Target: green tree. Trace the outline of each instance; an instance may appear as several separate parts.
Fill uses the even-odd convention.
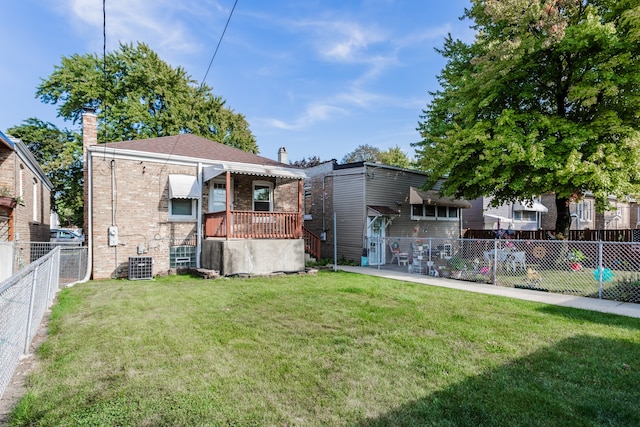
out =
[[[322,160],[317,156],[309,156],[306,158],[302,158],[304,159],[293,161],[295,162],[290,162],[291,165],[300,168],[307,168],[311,167],[316,166],[322,163]]]
[[[388,165],[406,168],[411,167],[411,162],[406,154],[401,149],[399,146],[392,147],[384,151],[370,145],[365,144],[359,146],[353,151],[344,156],[341,163],[343,164],[357,162],[376,162]]]
[[[594,193],[599,210],[606,209],[608,195],[623,197],[640,194],[640,0],[474,0],[464,16],[473,21],[476,39],[468,44],[448,36],[440,52],[448,62],[438,77],[441,87],[421,116],[419,128],[423,140],[416,144],[417,160],[421,168],[432,173],[430,183],[445,175],[449,178],[441,189],[446,195],[471,199],[481,196],[493,196],[496,205],[516,200],[527,200],[547,192],[555,192],[558,214],[555,231],[566,233],[570,225],[569,201],[579,199],[587,190]]]
[[[83,226],[83,186],[82,143],[80,135],[66,129],[60,130],[54,125],[35,118],[30,118],[21,125],[8,129],[8,133],[22,140],[33,154],[45,173],[52,183],[51,202],[52,209],[57,213],[63,225]]]
[[[349,153],[344,156],[341,163],[345,164],[349,163],[360,162],[375,162],[379,160],[380,150],[377,148],[367,144],[364,144],[359,146],[353,151]]]
[[[389,165],[395,166],[408,169],[413,166],[411,161],[406,154],[399,146],[394,146],[396,147],[391,147],[385,151],[382,151],[379,156],[379,161],[384,164]]]
[[[200,86],[180,67],[174,68],[159,58],[147,45],[140,43],[135,46],[131,44],[121,44],[118,51],[108,53],[104,59],[94,54],[74,55],[62,58],[61,65],[55,66],[53,73],[38,86],[37,94],[43,102],[57,105],[58,115],[77,124],[85,107],[95,108],[98,116],[99,142],[108,142],[173,135],[181,133],[191,133],[253,153],[259,152],[255,139],[244,116],[234,112],[225,105],[225,101],[212,93],[210,88],[204,84]]]
[[[75,124],[80,122],[84,107],[95,108],[99,119],[98,138],[99,142],[108,142],[191,133],[253,153],[259,152],[255,139],[244,116],[226,107],[223,99],[212,94],[211,89],[205,85],[198,86],[182,68],[172,68],[145,44],[130,45],[121,43],[119,51],[108,53],[104,60],[93,54],[64,56],[60,65],[54,67],[53,73],[38,86],[37,94],[43,102],[56,105],[59,116]],[[51,203],[63,224],[83,226],[82,142],[80,134],[66,129],[60,130],[55,125],[31,117],[20,125],[8,129],[8,133],[23,140],[34,154],[54,186]]]

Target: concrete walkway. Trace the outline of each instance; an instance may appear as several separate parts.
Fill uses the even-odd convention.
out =
[[[633,317],[640,318],[640,304],[619,302],[608,300],[559,294],[523,289],[512,288],[458,280],[417,275],[400,272],[379,269],[372,267],[363,267],[343,266],[339,265],[338,270],[355,273],[375,276],[404,281],[487,294],[503,296],[553,305],[576,308]]]

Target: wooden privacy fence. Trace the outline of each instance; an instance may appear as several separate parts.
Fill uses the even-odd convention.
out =
[[[566,240],[579,241],[631,242],[640,242],[640,229],[629,229],[609,230],[595,229],[593,230],[571,230]],[[470,239],[492,239],[500,237],[505,238],[521,240],[555,240],[554,232],[547,230],[501,230],[501,233],[494,230],[473,230],[469,229],[464,232],[463,237]]]

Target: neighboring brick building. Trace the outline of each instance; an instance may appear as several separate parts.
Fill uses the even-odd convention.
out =
[[[49,242],[50,200],[52,185],[38,164],[35,158],[22,141],[8,136],[0,132],[0,200],[0,241]]]
[[[93,278],[128,277],[131,257],[151,257],[153,275],[181,267],[200,267],[219,270],[224,275],[245,274],[266,274],[277,271],[304,271],[304,243],[302,239],[302,181],[305,176],[303,172],[286,164],[189,134],[95,145],[96,115],[85,112],[83,119],[86,163],[85,214],[91,254]]]

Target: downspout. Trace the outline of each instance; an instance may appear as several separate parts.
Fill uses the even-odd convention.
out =
[[[328,175],[323,175],[322,178],[322,232],[326,234],[325,217],[325,180],[327,176]]]
[[[85,283],[90,280],[92,269],[92,247],[93,243],[92,238],[92,186],[92,154],[87,150],[87,182],[84,182],[88,189],[87,206],[88,211],[86,228],[87,232],[85,237],[87,241],[87,269],[84,278],[79,281],[67,285],[68,288],[76,284],[80,284]]]
[[[111,175],[111,217],[112,215],[111,225],[114,226],[116,225],[115,220],[115,161],[113,158],[110,163]],[[116,280],[118,277],[118,247],[117,243],[114,247],[115,272]]]
[[[200,196],[197,203],[197,229],[196,252],[196,268],[201,268],[201,262],[202,242],[201,244],[202,236],[202,219],[203,213],[202,198],[202,194],[204,186],[203,167],[202,163],[198,161],[198,178],[200,185]]]

